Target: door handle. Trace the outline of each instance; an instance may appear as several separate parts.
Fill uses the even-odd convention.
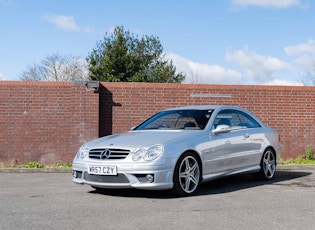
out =
[[[250,136],[250,134],[249,133],[245,133],[244,136],[245,138],[249,138]]]

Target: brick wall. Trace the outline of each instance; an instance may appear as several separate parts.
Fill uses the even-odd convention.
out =
[[[166,84],[132,83],[102,83],[101,87],[100,102],[100,136],[126,131],[160,110],[172,107],[191,105],[200,105],[215,104],[234,105],[243,107],[253,112],[263,121],[269,126],[277,130],[280,134],[282,146],[282,157],[287,158],[294,157],[305,152],[306,147],[311,146],[315,149],[315,87],[287,86],[258,86],[236,85],[212,85]],[[220,94],[226,97],[206,97],[210,94]]]
[[[283,148],[282,153],[283,158],[294,157],[303,153],[308,146],[315,148],[315,87],[269,86],[219,85],[160,84],[140,83],[102,83],[100,87],[100,93],[87,92],[84,85],[75,85],[71,83],[36,82],[0,81],[0,164],[22,164],[32,161],[38,161],[47,164],[53,164],[58,161],[70,162],[81,144],[89,140],[105,135],[127,131],[158,111],[166,108],[193,105],[219,104],[236,105],[246,108],[253,112],[268,125],[276,129],[280,135]],[[224,96],[226,97],[206,97],[210,94]]]
[[[67,162],[71,162],[81,144],[88,140],[98,137],[98,119],[99,95],[92,92],[87,92],[84,85],[75,85],[71,83],[38,82],[0,81],[0,164],[22,164],[32,161],[37,161],[46,164],[53,164],[58,161]]]

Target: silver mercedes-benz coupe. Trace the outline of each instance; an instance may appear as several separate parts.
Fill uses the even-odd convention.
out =
[[[161,111],[128,132],[102,137],[83,144],[74,158],[72,167],[73,181],[79,184],[87,184],[96,189],[131,188],[155,190],[169,189],[181,196],[189,195],[196,192],[199,184],[220,177],[242,173],[253,173],[258,179],[269,180],[274,177],[280,149],[278,133],[267,126],[253,114],[246,110],[235,106],[190,106],[188,107],[174,108]]]

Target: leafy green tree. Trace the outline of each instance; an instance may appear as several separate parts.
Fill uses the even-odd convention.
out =
[[[181,73],[176,74],[176,68],[171,60],[166,60],[162,45],[157,37],[151,36],[144,36],[141,38],[125,30],[123,26],[117,26],[112,34],[106,33],[103,41],[99,41],[96,48],[88,55],[87,60],[89,64],[90,79],[92,80],[116,82],[155,82],[178,83],[182,82],[185,78],[185,75]]]

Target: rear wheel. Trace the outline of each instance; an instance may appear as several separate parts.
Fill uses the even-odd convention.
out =
[[[261,165],[260,163],[261,168],[259,172],[256,176],[260,179],[265,180],[270,180],[274,177],[276,169],[276,155],[274,151],[272,149],[268,148],[269,149],[266,149],[261,160]]]
[[[173,190],[177,195],[185,196],[194,193],[198,187],[200,180],[200,167],[199,162],[197,158],[193,153],[188,152],[186,153],[185,153],[181,156],[176,164],[174,173],[173,180],[174,185]]]

